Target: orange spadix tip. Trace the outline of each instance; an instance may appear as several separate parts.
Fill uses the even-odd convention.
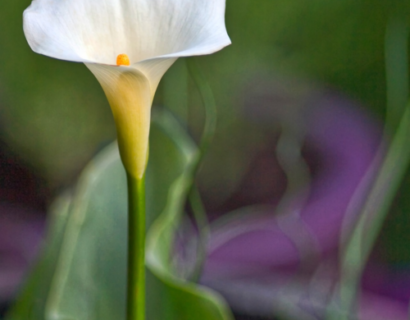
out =
[[[128,56],[125,54],[119,54],[117,57],[116,63],[118,67],[119,66],[123,65],[128,66],[130,65],[130,61]]]

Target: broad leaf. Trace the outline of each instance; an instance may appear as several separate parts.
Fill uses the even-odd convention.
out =
[[[39,262],[19,300],[9,316],[9,320],[31,320],[48,319],[71,320],[100,320],[125,319],[126,255],[127,214],[126,205],[126,179],[116,145],[111,145],[88,165],[81,177],[70,205],[63,199],[52,221],[43,256]],[[197,153],[195,146],[172,117],[163,112],[156,115],[152,128],[150,144],[150,163],[147,173],[148,250],[147,271],[147,320],[168,319],[213,319],[218,320],[231,319],[230,311],[221,299],[215,294],[208,290],[178,278],[170,262],[173,249],[173,237],[182,213],[187,193],[192,183],[193,165],[196,161]],[[152,228],[148,228],[156,218]]]

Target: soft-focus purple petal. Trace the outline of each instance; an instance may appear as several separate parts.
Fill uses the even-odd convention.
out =
[[[355,192],[365,192],[366,188],[359,190],[360,185],[370,169],[379,147],[381,134],[380,128],[370,120],[352,103],[335,95],[327,94],[315,102],[315,106],[307,119],[306,144],[316,151],[314,155],[321,166],[313,177],[309,199],[299,214],[301,219],[287,217],[279,219],[275,217],[273,212],[267,212],[263,215],[255,215],[239,221],[234,221],[213,233],[209,245],[209,256],[205,268],[205,276],[209,273],[213,276],[229,274],[253,272],[258,268],[263,270],[292,265],[299,262],[301,254],[296,248],[303,249],[303,256],[320,255],[338,246],[342,224],[346,212],[353,216],[358,215],[357,211],[350,212],[347,210]]]
[[[7,301],[15,294],[18,286],[21,282],[29,266],[32,264],[38,250],[39,245],[42,239],[45,222],[43,216],[33,211],[17,205],[7,204],[0,204],[0,301]]]

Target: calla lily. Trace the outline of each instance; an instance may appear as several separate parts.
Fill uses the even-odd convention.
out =
[[[99,81],[110,103],[116,124],[121,156],[127,172],[136,178],[141,178],[144,173],[148,156],[148,142],[151,104],[160,79],[166,71],[178,57],[208,54],[215,52],[231,43],[224,24],[225,0],[72,0],[68,1],[46,0],[34,0],[30,6],[24,13],[24,31],[29,44],[35,52],[59,59],[85,63]],[[129,65],[116,65],[117,55],[124,54],[129,57]]]

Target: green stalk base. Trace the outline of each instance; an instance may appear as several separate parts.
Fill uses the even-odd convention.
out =
[[[127,304],[126,309],[127,315],[126,320],[145,320],[145,175],[140,179],[135,178],[127,173],[128,193],[128,208],[129,212],[128,219],[128,254],[127,277]]]

